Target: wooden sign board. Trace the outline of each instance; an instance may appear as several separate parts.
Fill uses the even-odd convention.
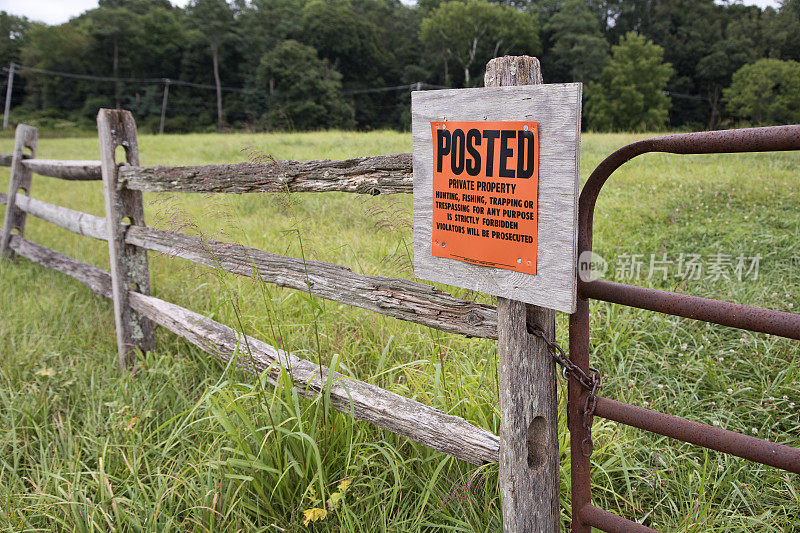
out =
[[[557,84],[412,92],[412,128],[414,171],[414,270],[417,277],[521,301],[569,313],[574,312],[576,299],[577,202],[580,137],[581,84]]]

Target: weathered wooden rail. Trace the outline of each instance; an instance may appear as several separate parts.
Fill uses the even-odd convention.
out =
[[[458,298],[429,285],[405,279],[361,274],[342,266],[320,261],[311,261],[278,255],[241,245],[207,240],[177,232],[166,231],[135,225],[126,228],[125,243],[243,276],[253,277],[257,275],[260,280],[283,287],[305,291],[310,289],[314,296],[358,307],[396,318],[471,337],[497,339],[497,322],[496,309],[492,306]],[[107,241],[105,218],[76,211],[19,194],[16,203],[20,210],[80,235]]]
[[[325,160],[305,161],[279,160],[255,163],[191,166],[124,167],[120,172],[120,182],[128,188],[135,190],[157,192],[244,193],[261,192],[348,192],[375,195],[413,192],[413,170],[411,153],[353,158],[345,160]]]
[[[157,192],[222,193],[285,192],[348,192],[375,195],[413,192],[413,171],[411,153],[353,158],[344,160],[318,160],[310,161],[276,160],[217,165],[140,167],[127,165],[119,170],[120,184],[131,190]],[[34,159],[23,158],[21,164],[36,174],[68,180],[85,181],[102,180],[100,161]],[[10,154],[0,154],[0,166],[11,166],[12,158]]]
[[[41,159],[28,159],[22,161],[22,165],[36,174],[68,180],[79,181],[97,181],[102,180],[100,166],[98,161],[72,161]]]

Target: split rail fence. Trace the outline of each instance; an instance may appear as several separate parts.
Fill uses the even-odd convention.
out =
[[[411,154],[354,158],[346,160],[290,161],[205,166],[139,167],[135,122],[129,112],[118,110],[101,110],[97,118],[102,161],[59,161],[36,158],[37,129],[23,125],[17,127],[13,154],[0,156],[0,165],[12,167],[8,195],[0,195],[0,204],[6,204],[5,224],[0,239],[0,252],[6,256],[18,255],[71,276],[99,294],[113,299],[120,365],[125,368],[136,350],[152,348],[154,324],[160,325],[226,362],[235,356],[237,365],[253,373],[266,372],[274,384],[283,368],[289,370],[299,392],[313,398],[329,386],[333,408],[475,465],[499,462],[501,438],[464,420],[370,384],[348,378],[243,334],[190,310],[151,296],[147,250],[163,253],[239,275],[252,276],[281,287],[312,292],[315,296],[469,337],[498,339],[498,315],[496,307],[456,298],[431,286],[410,280],[358,274],[342,266],[275,255],[249,247],[208,241],[180,233],[146,227],[142,203],[142,191],[226,193],[342,191],[369,195],[412,192],[413,172]],[[800,339],[800,316],[600,281],[579,283],[578,311],[570,317],[570,359],[585,372],[589,373],[589,297],[724,325]],[[614,153],[595,170],[581,194],[579,214],[579,252],[591,250],[592,214],[597,193],[614,170],[633,157],[648,151],[679,153],[735,152],[800,149],[800,126],[665,136],[632,144]],[[602,398],[597,398],[592,414],[800,474],[800,450]],[[571,432],[573,531],[590,531],[592,526],[608,531],[654,531],[649,528],[590,505],[589,454],[582,453],[591,428],[585,418],[589,394],[570,373],[568,426]],[[109,243],[111,273],[83,263],[23,238],[27,214],[74,232]],[[98,217],[31,198],[32,174],[70,180],[103,180],[106,217]],[[556,527],[534,528],[519,519],[512,528],[504,522],[506,531],[551,530]],[[115,150],[124,147],[126,162],[115,161]],[[237,357],[245,341],[250,351]],[[515,497],[535,499],[534,494],[520,494]]]
[[[343,266],[282,256],[244,246],[203,240],[198,237],[145,227],[141,191],[203,192],[342,191],[363,193],[412,192],[411,156],[407,155],[367,157],[340,161],[280,161],[274,164],[241,164],[189,167],[139,167],[135,124],[129,111],[101,110],[98,119],[102,161],[56,161],[35,158],[37,129],[24,125],[17,126],[14,153],[0,157],[0,165],[11,166],[9,195],[0,195],[0,204],[7,204],[5,224],[0,242],[4,256],[16,254],[74,277],[99,294],[114,299],[120,367],[128,365],[136,349],[147,350],[153,346],[153,324],[160,325],[216,356],[228,361],[247,344],[250,351],[237,357],[237,365],[258,374],[267,369],[274,380],[282,369],[291,369],[292,378],[303,395],[314,396],[329,385],[332,404],[336,409],[476,465],[499,461],[499,438],[492,433],[418,402],[368,384],[348,378],[309,362],[184,308],[151,296],[146,250],[151,250],[243,276],[258,275],[259,280],[302,291],[311,290],[313,295],[450,332],[475,337],[497,339],[496,312],[492,306],[459,299],[428,285],[404,279],[358,274]],[[80,262],[23,238],[26,215],[34,216],[78,234],[110,242],[111,273]],[[32,173],[68,180],[104,180],[106,219],[31,198]],[[119,165],[113,159],[116,146],[124,146],[128,163]]]

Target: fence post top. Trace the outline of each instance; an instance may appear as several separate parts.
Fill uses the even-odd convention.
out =
[[[530,56],[525,55],[521,56],[506,56],[494,58],[487,63],[484,81],[485,87],[493,87],[527,85],[537,85],[543,83],[541,71],[541,66],[538,58]]]
[[[38,128],[24,124],[18,124],[15,131],[15,141],[21,144],[23,148],[28,148],[34,151],[38,135]]]
[[[127,157],[127,163],[134,166],[139,166],[139,161],[136,124],[133,116],[130,111],[123,109],[112,109],[102,108],[98,111],[97,120],[98,131],[102,140],[106,134],[113,147],[122,146],[125,150]]]

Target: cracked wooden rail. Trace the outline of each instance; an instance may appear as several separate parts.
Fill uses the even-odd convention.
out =
[[[234,356],[239,367],[257,375],[267,370],[268,381],[273,384],[277,383],[282,368],[288,371],[298,391],[307,398],[316,398],[329,386],[331,404],[335,409],[469,463],[479,465],[499,461],[499,438],[490,432],[475,426],[460,418],[370,384],[349,377],[277,349],[262,341],[242,334],[197,313],[157,298],[130,291],[128,295],[132,307],[138,312],[218,358],[228,361]],[[10,246],[17,254],[41,265],[66,274],[85,284],[93,291],[111,299],[111,278],[108,273],[96,267],[79,262],[69,257],[17,236],[12,236]],[[245,344],[249,349],[249,353],[240,353]]]
[[[283,287],[304,291],[309,291],[306,274],[311,284],[311,295],[365,309],[403,320],[417,323],[447,332],[482,338],[497,339],[497,312],[494,306],[460,299],[429,285],[405,279],[361,274],[339,265],[318,261],[310,261],[277,255],[242,245],[209,241],[197,237],[140,226],[129,226],[125,238],[126,243],[236,274],[251,277]],[[105,219],[31,198],[20,194],[17,198],[17,206],[23,211],[80,235],[106,240]]]
[[[307,161],[279,160],[267,162],[188,166],[122,166],[119,171],[120,183],[128,189],[155,192],[229,193],[280,192],[346,192],[375,195],[382,194],[413,193],[413,167],[411,153],[352,158],[343,160],[315,160]],[[69,180],[101,180],[100,161],[68,161],[37,159],[26,159],[22,164],[37,174]],[[0,166],[11,166],[11,156],[3,153],[0,157]]]
[[[411,154],[380,155],[342,160],[317,160],[305,161],[279,160],[262,163],[241,163],[224,165],[136,167],[121,167],[119,180],[129,189],[145,191],[191,192],[198,193],[308,192],[346,192],[376,195],[380,194],[413,193],[413,166]]]

